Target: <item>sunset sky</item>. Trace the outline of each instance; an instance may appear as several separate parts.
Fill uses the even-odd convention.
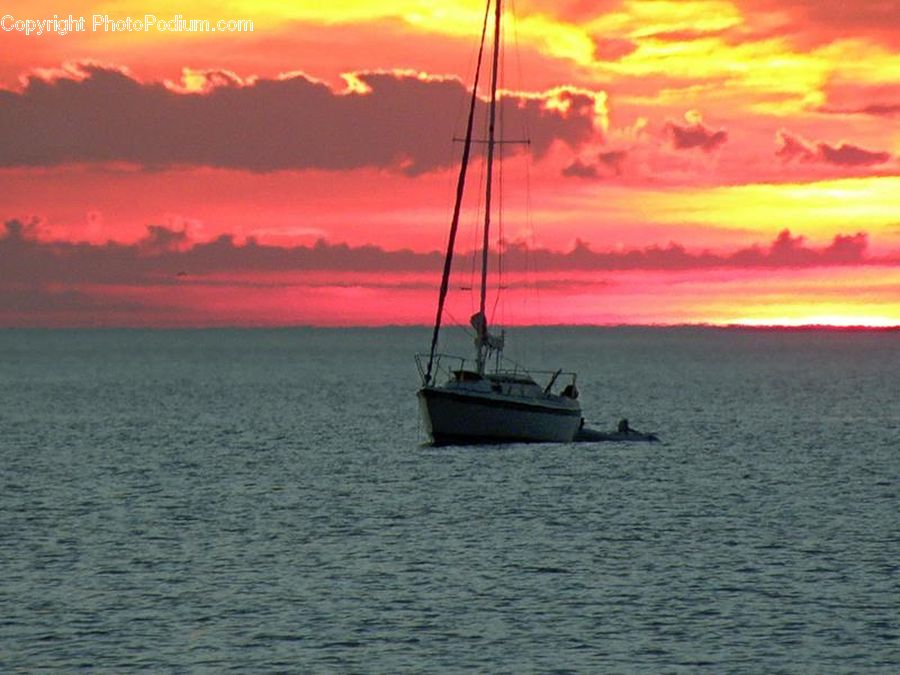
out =
[[[459,144],[485,7],[476,0],[335,0],[324,2],[57,2],[13,0],[0,26],[0,326],[145,326],[429,324],[433,318],[461,148]],[[510,324],[771,324],[900,325],[900,0],[519,0],[507,4],[501,107],[504,139],[532,142],[505,145],[502,184],[504,214],[494,240],[502,255],[502,302],[490,291],[493,320]],[[463,217],[450,317],[464,323],[473,307],[472,268],[478,217]],[[151,15],[177,29],[173,18],[253,21],[253,31],[106,30],[92,26],[94,14],[122,24]],[[25,34],[25,21],[69,17],[85,17],[84,31]],[[483,134],[486,105],[481,101],[477,134]],[[471,171],[473,184],[482,172],[480,153]]]

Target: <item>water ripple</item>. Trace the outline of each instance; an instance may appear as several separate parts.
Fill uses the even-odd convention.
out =
[[[428,337],[417,330],[380,331],[8,332],[0,334],[0,384],[5,390],[0,488],[0,671],[192,671],[590,673],[794,672],[885,673],[900,669],[900,562],[896,499],[900,461],[895,393],[900,348],[883,334],[821,335],[659,331],[537,331],[579,371],[588,414],[612,422],[620,416],[663,433],[664,446],[517,446],[475,449],[422,447],[409,356]]]

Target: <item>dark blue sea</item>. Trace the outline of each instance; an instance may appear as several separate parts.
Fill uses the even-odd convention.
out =
[[[506,340],[539,367],[576,369],[584,413],[591,427],[611,429],[620,417],[663,438],[662,444],[595,444],[428,448],[414,398],[419,380],[412,355],[428,346],[427,329],[179,330],[0,330],[0,672],[544,673],[896,673],[900,663],[900,332],[554,328],[511,331]]]

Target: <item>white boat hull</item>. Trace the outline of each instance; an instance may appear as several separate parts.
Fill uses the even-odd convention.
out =
[[[506,396],[462,391],[444,387],[426,386],[419,391],[420,408],[429,434],[435,444],[461,444],[523,442],[572,442],[581,425],[581,408],[573,401],[565,401],[558,397],[548,397],[544,400],[524,399]]]

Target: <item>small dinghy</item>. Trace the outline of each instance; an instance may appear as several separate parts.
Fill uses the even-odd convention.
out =
[[[581,427],[574,440],[576,442],[660,442],[659,438],[655,433],[643,432],[633,429],[629,425],[627,419],[623,419],[619,423],[616,430],[610,431],[602,431]]]

